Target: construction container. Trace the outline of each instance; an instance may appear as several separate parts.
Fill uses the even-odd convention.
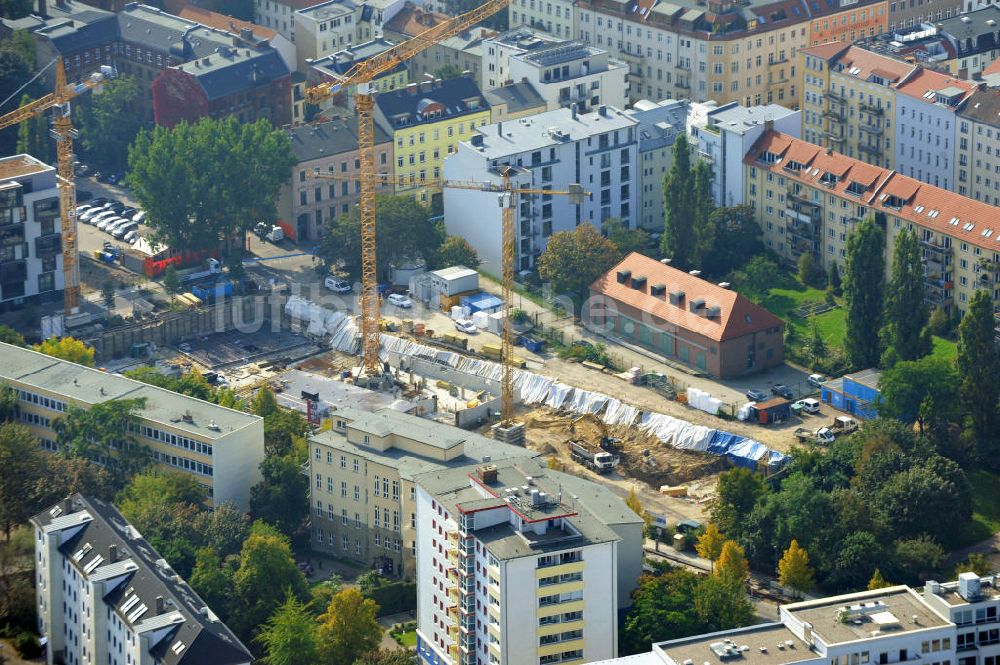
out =
[[[479,274],[474,270],[461,266],[454,266],[431,272],[431,282],[433,290],[445,297],[452,297],[460,294],[477,291],[479,287]]]

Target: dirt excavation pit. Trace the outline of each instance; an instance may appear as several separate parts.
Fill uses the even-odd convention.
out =
[[[679,485],[705,479],[727,468],[727,463],[723,458],[705,453],[674,449],[635,427],[607,427],[608,435],[621,439],[621,461],[617,471],[620,475],[642,481],[655,490],[665,485]],[[577,475],[582,471],[591,472],[572,459],[568,446],[569,439],[582,440],[595,445],[599,444],[603,435],[602,428],[594,418],[581,418],[575,415],[553,413],[550,409],[540,408],[518,415],[526,425],[526,435],[529,448],[537,450],[547,457],[555,454],[566,469]]]

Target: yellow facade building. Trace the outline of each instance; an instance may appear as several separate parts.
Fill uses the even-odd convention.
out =
[[[490,107],[477,85],[471,78],[463,76],[454,79],[429,81],[418,84],[412,83],[397,92],[377,95],[375,117],[380,126],[393,137],[397,194],[412,192],[419,202],[426,205],[440,204],[440,185],[419,183],[441,180],[443,159],[456,151],[458,142],[468,140],[477,128],[490,123]]]

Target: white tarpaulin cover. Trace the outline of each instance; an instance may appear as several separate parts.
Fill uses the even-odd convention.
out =
[[[602,420],[609,425],[620,425],[629,426],[633,424],[639,415],[639,410],[633,406],[627,405],[614,398],[609,398]]]
[[[549,395],[546,401],[546,405],[556,410],[562,409],[573,390],[572,386],[556,382],[550,390]]]

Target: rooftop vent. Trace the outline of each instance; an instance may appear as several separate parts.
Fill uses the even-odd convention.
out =
[[[694,313],[702,313],[698,311],[705,307],[705,303],[704,299],[697,298],[691,301],[689,307],[690,311]]]
[[[484,139],[483,135],[479,134],[474,134],[470,140],[471,144],[475,147],[482,147],[484,144]]]
[[[650,295],[657,297],[661,297],[665,296],[666,288],[664,284],[656,284],[650,287]]]
[[[631,270],[618,270],[616,277],[618,283],[625,284],[630,280],[631,276]]]
[[[191,411],[185,411],[185,412],[182,416],[182,420],[187,423],[193,423],[193,415],[189,412]]]
[[[981,592],[981,585],[979,576],[975,573],[971,572],[962,572],[958,578],[958,591],[960,596],[967,601],[971,601],[979,599]]]
[[[221,431],[221,429],[218,425],[213,419],[208,425],[208,429],[214,431]]]
[[[631,288],[638,290],[644,290],[646,285],[647,280],[645,276],[639,275],[631,278]]]
[[[705,317],[712,319],[717,319],[721,318],[721,307],[717,306],[708,307],[705,311]]]
[[[727,290],[731,288],[731,283],[727,282],[720,282],[719,284],[718,282],[718,287],[722,288]]]
[[[485,484],[492,484],[497,482],[498,476],[497,466],[491,464],[483,464],[476,468],[477,475],[480,481]]]
[[[680,306],[684,300],[685,296],[685,292],[680,290],[670,292],[669,296],[669,300],[670,304]]]

